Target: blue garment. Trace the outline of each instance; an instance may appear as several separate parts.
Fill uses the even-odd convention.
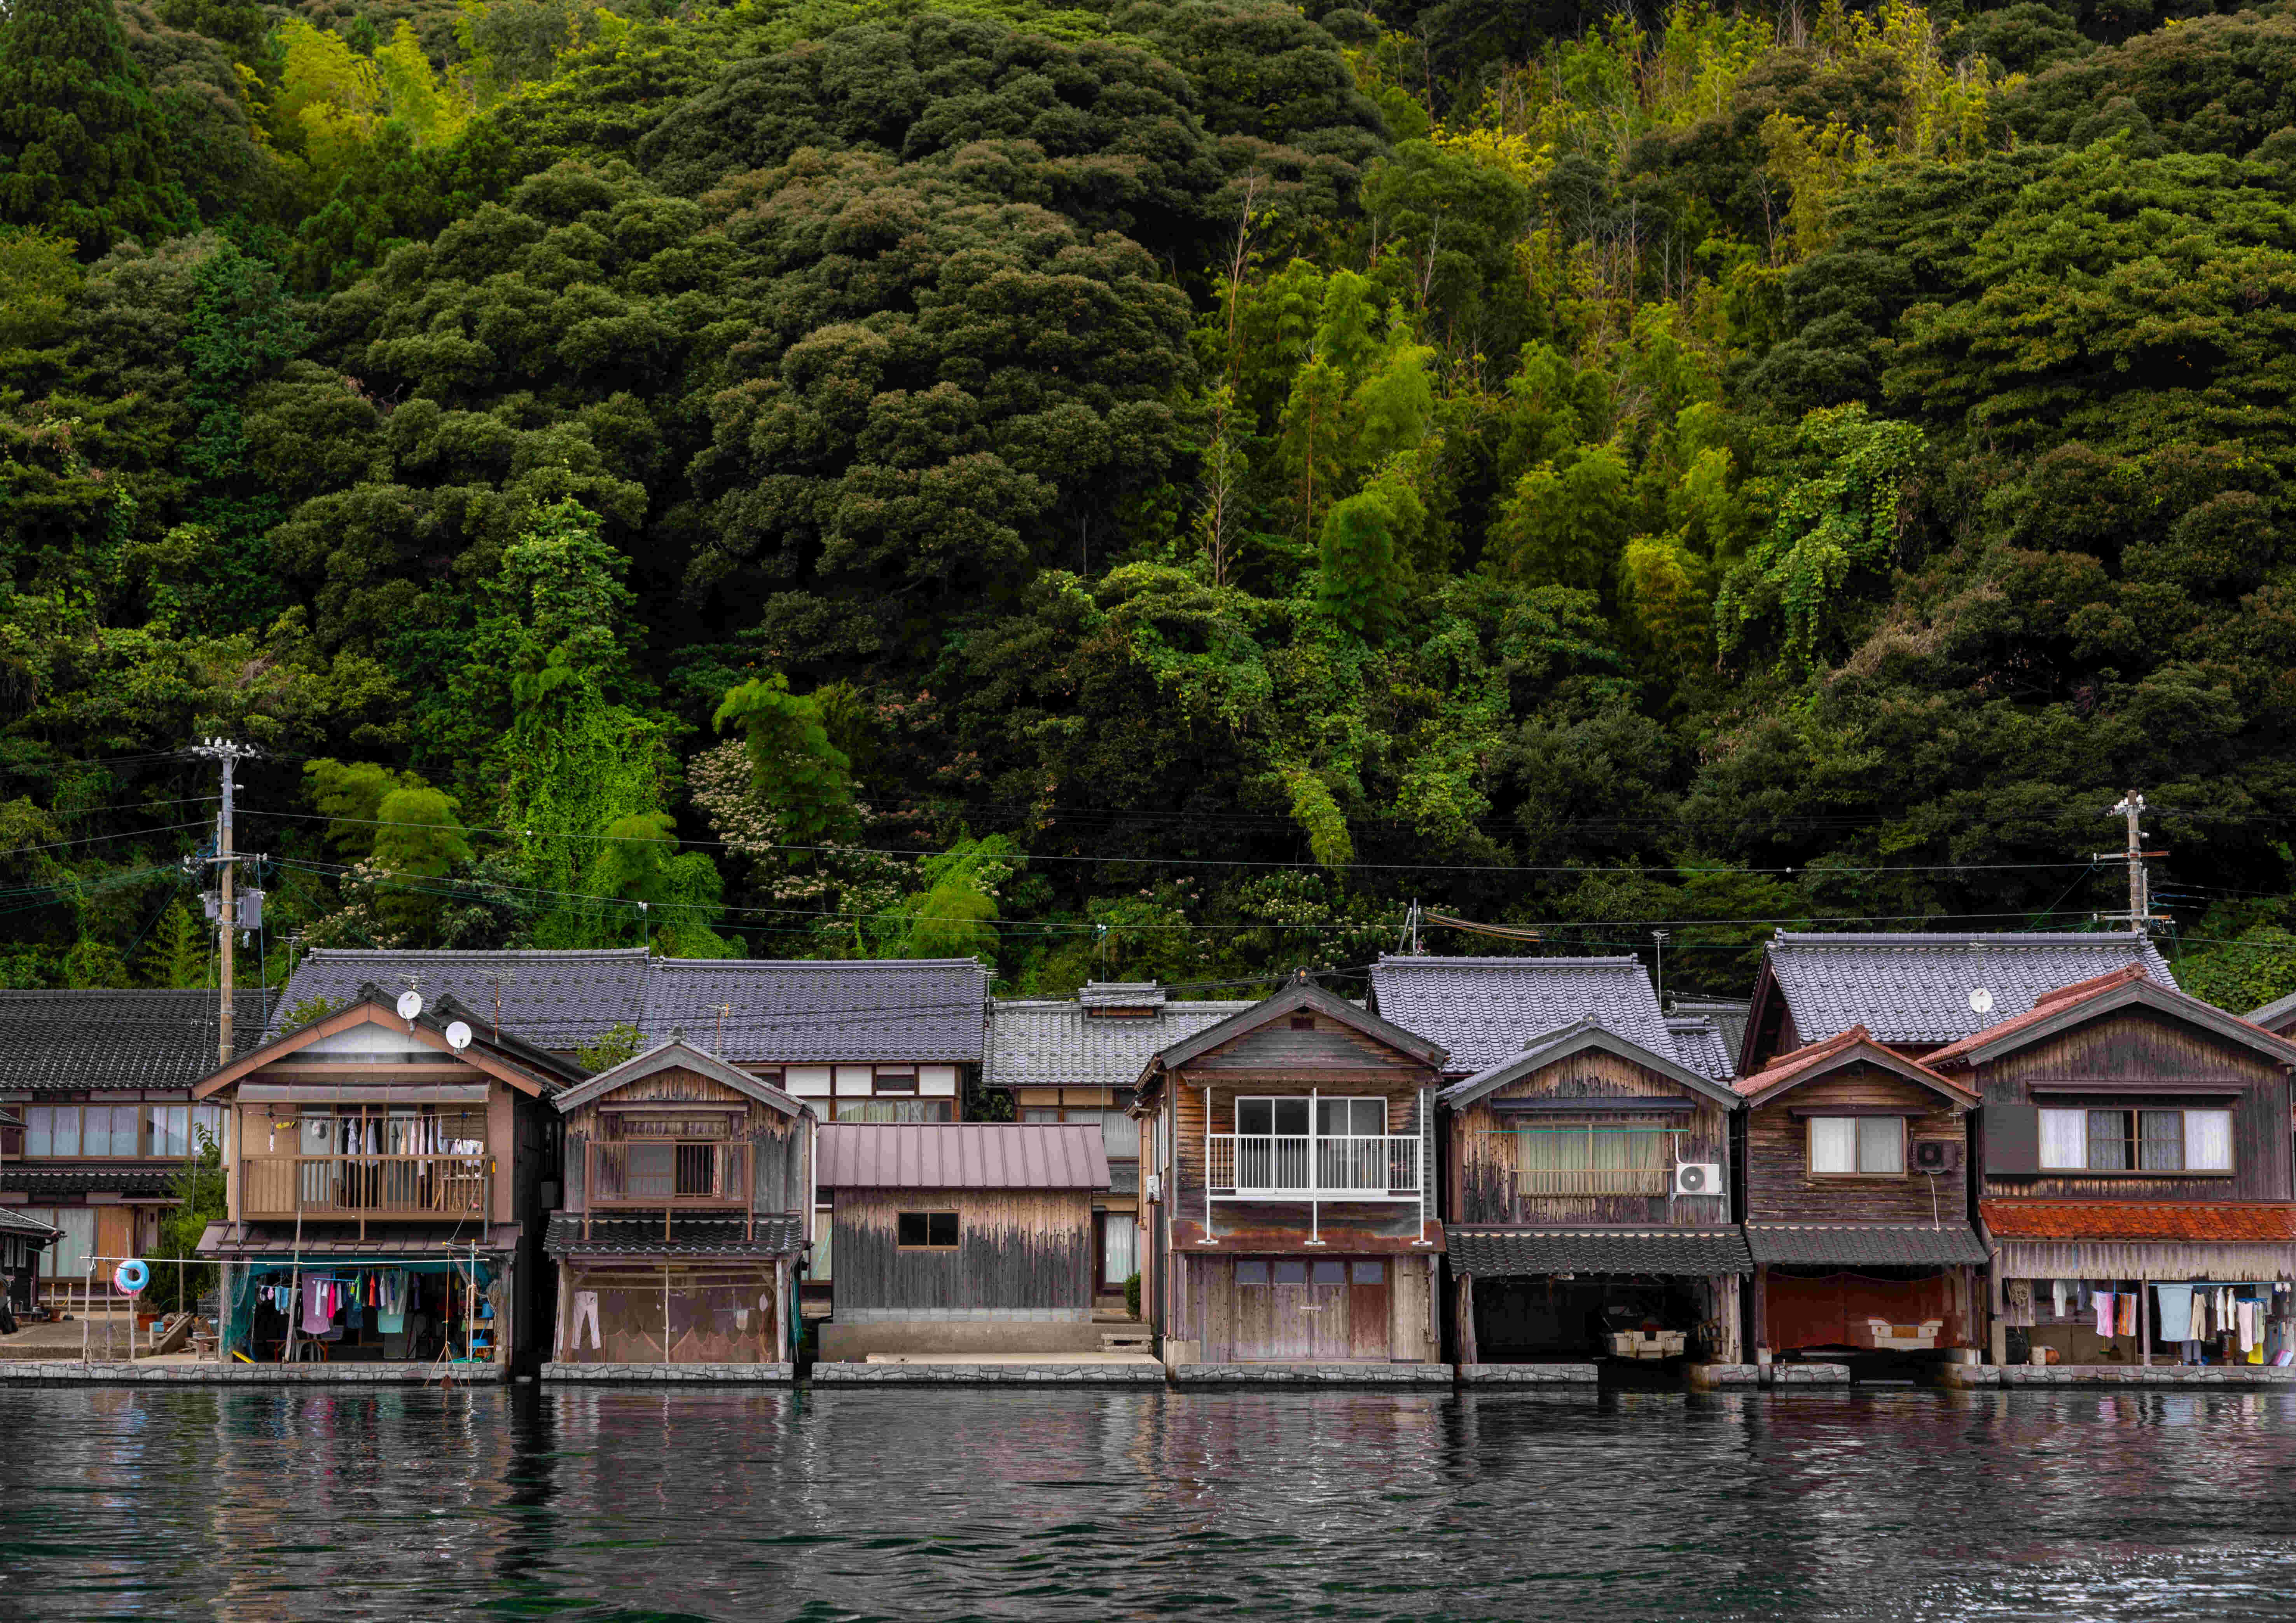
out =
[[[2192,1325],[2194,1286],[2188,1285],[2159,1284],[2154,1286],[2158,1305],[2156,1334],[2162,1341],[2182,1341],[2192,1339]]]

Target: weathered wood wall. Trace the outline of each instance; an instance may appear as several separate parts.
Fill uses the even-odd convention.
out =
[[[834,1302],[837,1309],[1090,1309],[1094,1298],[1091,1198],[1089,1191],[916,1190],[839,1189],[833,1194]],[[953,1211],[959,1213],[959,1245],[952,1250],[903,1249],[898,1245],[897,1216],[902,1212]]]
[[[1751,1221],[1860,1221],[1890,1222],[1965,1221],[1968,1216],[1966,1172],[1959,1169],[1933,1177],[1913,1171],[1915,1144],[1930,1139],[1966,1145],[1965,1116],[1934,1090],[1860,1062],[1792,1089],[1748,1113],[1746,1124],[1746,1220]],[[1828,1107],[1907,1107],[1919,1111],[1906,1122],[1906,1172],[1901,1175],[1810,1176],[1807,1170],[1808,1125],[1789,1111],[1823,1111]]]
[[[2034,1106],[2054,1109],[2231,1108],[2234,1168],[2230,1176],[2146,1173],[1996,1176],[1987,1172],[1985,1195],[2122,1200],[2282,1201],[2292,1199],[2290,1084],[2284,1070],[2265,1056],[2151,1010],[2130,1008],[2101,1017],[1982,1066],[1977,1075],[1986,1106]],[[2228,1096],[2063,1092],[2048,1089],[2087,1081],[2127,1083],[2141,1079],[2179,1085],[2221,1083],[2238,1091]]]
[[[556,1356],[564,1361],[581,1363],[778,1363],[778,1302],[773,1263],[680,1262],[665,1268],[635,1261],[604,1265],[569,1264],[567,1270],[568,1299],[562,1307],[563,1340]],[[578,1316],[579,1292],[597,1293],[599,1345],[593,1347],[589,1326]]]
[[[1517,1184],[1515,1128],[1548,1127],[1594,1121],[1598,1127],[1653,1126],[1683,1131],[1668,1160],[1728,1164],[1728,1112],[1717,1102],[1617,1054],[1594,1049],[1558,1060],[1455,1113],[1450,1122],[1446,1212],[1449,1220],[1469,1224],[1575,1222],[1603,1224],[1657,1224],[1692,1227],[1727,1225],[1728,1199],[1673,1199],[1669,1195],[1583,1196],[1522,1195]],[[1497,1108],[1498,1100],[1620,1096],[1693,1100],[1693,1111],[1636,1114],[1614,1109],[1576,1118],[1565,1114],[1508,1115]]]
[[[570,1111],[565,1118],[565,1210],[587,1210],[587,1190],[583,1186],[586,1147],[590,1143],[646,1139],[715,1140],[722,1135],[750,1143],[756,1163],[755,1211],[787,1212],[807,1210],[813,1198],[802,1157],[803,1136],[797,1119],[716,1079],[674,1066],[630,1081],[603,1098]],[[690,1116],[660,1111],[625,1111],[612,1108],[619,1103],[682,1103],[740,1109],[699,1108]]]

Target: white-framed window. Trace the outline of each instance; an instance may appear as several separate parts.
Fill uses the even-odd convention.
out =
[[[2104,1172],[2230,1172],[2233,1168],[2231,1112],[2228,1109],[2045,1109],[2039,1111],[2039,1164],[2043,1169]]]
[[[1899,1176],[1905,1171],[1905,1121],[1898,1116],[1813,1116],[1808,1121],[1808,1165],[1810,1175],[1818,1176]]]

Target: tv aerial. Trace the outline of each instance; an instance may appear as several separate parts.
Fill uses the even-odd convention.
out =
[[[397,1012],[401,1018],[411,1024],[422,1012],[425,1004],[419,992],[410,990],[400,995],[396,1003]]]
[[[466,1022],[457,1020],[447,1025],[444,1033],[446,1040],[450,1048],[459,1053],[468,1048],[472,1040],[473,1035],[472,1029]]]

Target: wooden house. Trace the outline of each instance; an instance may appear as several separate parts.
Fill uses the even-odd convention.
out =
[[[791,1364],[795,1355],[794,1287],[812,1205],[815,1114],[783,1090],[683,1041],[664,1042],[553,1096],[563,1126],[563,1207],[550,1215],[545,1250],[557,1269],[552,1360],[564,1364]]]
[[[1730,1205],[1731,1124],[1742,1102],[1733,1089],[1584,1018],[1533,1042],[1521,1054],[1444,1089],[1439,1095],[1446,1238],[1458,1361],[1468,1364],[1616,1357],[1646,1360],[1681,1357],[1740,1362],[1740,1280],[1752,1266]]]
[[[2244,1018],[2251,1024],[2258,1026],[2277,1036],[2296,1037],[2296,993],[2292,993],[2251,1011]]]
[[[1142,1121],[1146,1258],[1143,1269],[1143,1310],[1160,1336],[1167,1362],[1432,1362],[1440,1356],[1435,1297],[1443,1229],[1436,1216],[1432,1097],[1446,1059],[1443,1048],[1300,978],[1270,997],[1157,1053],[1138,1078],[1135,1112]]]
[[[13,1333],[15,1316],[36,1305],[39,1258],[57,1239],[59,1231],[45,1221],[16,1208],[0,1206],[0,1333]]]
[[[369,985],[392,993],[413,989],[435,1006],[449,999],[467,1011],[480,1031],[508,1034],[567,1060],[618,1035],[626,1039],[644,1030],[644,1004],[653,958],[644,947],[617,949],[440,950],[314,949],[304,954],[275,1002],[279,1013],[306,1019],[316,1012],[356,1002]]]
[[[1099,1127],[1110,1165],[1110,1189],[1095,1199],[1095,1290],[1103,1307],[1122,1303],[1127,1280],[1140,1270],[1137,1224],[1140,1186],[1140,1131],[1129,1111],[1140,1071],[1157,1051],[1250,1006],[1246,1001],[1172,1001],[1158,983],[1092,983],[1071,1000],[998,1000],[991,1004],[984,1086],[1010,1095],[1017,1120],[1030,1123],[1086,1124]]]
[[[2296,1043],[2164,985],[2135,965],[2047,994],[2027,1011],[1931,1054],[1927,1062],[1982,1098],[1976,1169],[1981,1225],[1996,1249],[1990,1287],[1994,1361],[2028,1362],[2035,1354],[2069,1363],[2258,1362],[2296,1347],[2296,1186],[2292,1186],[2291,1081]]]
[[[1738,1206],[1754,1271],[1748,1318],[1751,1340],[1776,1355],[1839,1358],[1861,1355],[1931,1354],[1974,1345],[1982,1325],[1977,1270],[1988,1261],[1986,1249],[1972,1225],[1967,1197],[1967,1120],[1978,1100],[1964,1086],[1877,1041],[1860,1025],[1784,1057],[1733,1084],[1746,1103],[1738,1118]]]
[[[2175,986],[2168,966],[2147,939],[2124,932],[1933,933],[1780,932],[1767,946],[1745,1020],[1736,1070],[1749,1075],[1776,1057],[1837,1037],[1859,1025],[1876,1041],[1915,1059],[2030,1008],[2041,996],[2070,983],[2139,963],[2160,985]]]
[[[544,1229],[560,1174],[559,1119],[551,1098],[585,1077],[580,1066],[490,1027],[450,999],[398,1012],[398,995],[371,986],[319,1020],[276,1036],[198,1083],[193,1099],[225,1107],[227,1219],[209,1225],[197,1252],[223,1266],[224,1351],[257,1359],[453,1361],[500,1370],[530,1361],[548,1343],[548,1284],[541,1264]]]
[[[1100,1128],[1093,1125],[995,1123],[934,1124],[837,1123],[821,1128],[819,1184],[831,1201],[831,1230],[837,1262],[831,1317],[820,1325],[820,1357],[833,1361],[858,1361],[873,1353],[1069,1352],[1100,1348],[1094,1316],[1093,1197],[1106,1191],[1110,1174]]]
[[[118,1261],[148,1255],[158,1244],[160,1219],[176,1205],[179,1173],[205,1135],[220,1143],[223,1112],[192,1100],[192,1087],[218,1063],[221,997],[216,990],[0,990],[0,1108],[19,1125],[0,1130],[0,1207],[31,1217],[57,1232],[37,1258],[34,1288],[108,1295]],[[242,1053],[262,1042],[266,1003],[261,991],[244,991],[234,996],[234,1046]]]

